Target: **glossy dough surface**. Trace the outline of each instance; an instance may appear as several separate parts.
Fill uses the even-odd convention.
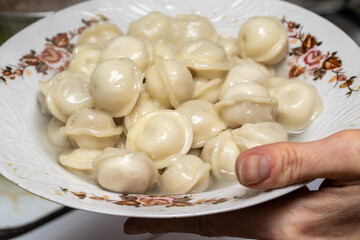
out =
[[[68,170],[107,190],[122,193],[157,194],[192,194],[236,184],[235,163],[240,153],[254,147],[275,142],[288,141],[288,134],[303,132],[322,111],[321,99],[315,87],[304,81],[289,79],[277,73],[278,64],[283,62],[288,51],[288,38],[287,29],[282,21],[272,16],[258,16],[247,19],[233,35],[218,33],[210,19],[194,14],[171,16],[155,11],[129,23],[124,32],[116,25],[104,19],[89,21],[78,37],[68,69],[45,81],[39,81],[39,97],[41,112],[49,116],[46,135],[59,152],[58,163]]]
[[[193,133],[190,121],[183,115],[178,112],[171,110],[161,110],[147,114],[137,121],[127,134],[126,148],[136,151],[143,152],[153,160],[159,169],[170,166],[176,159],[176,157],[186,154],[190,149],[193,139]]]
[[[91,93],[95,100],[95,104],[97,108],[107,111],[114,117],[121,117],[131,112],[137,100],[141,90],[142,77],[140,72],[135,65],[133,61],[128,58],[123,58],[121,59],[116,59],[103,61],[97,65],[91,77],[90,85]]]
[[[152,185],[157,182],[158,174],[157,170],[153,162],[144,153],[136,152],[130,150],[124,149],[108,148],[93,160],[92,164],[94,173],[99,183],[102,187],[115,192],[143,193]]]
[[[246,21],[240,28],[238,35],[238,42],[240,50],[241,56],[244,58],[250,58],[256,61],[267,64],[273,65],[278,63],[282,61],[285,57],[287,52],[288,42],[288,37],[287,30],[284,25],[280,20],[275,17],[253,17]]]
[[[161,193],[166,194],[174,194],[195,193],[205,191],[208,187],[210,183],[210,166],[208,163],[204,163],[201,159],[193,155],[187,155],[181,157],[177,159],[175,163],[165,170],[165,172],[161,175],[159,183]]]

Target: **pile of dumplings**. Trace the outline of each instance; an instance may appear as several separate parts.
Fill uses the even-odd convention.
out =
[[[170,17],[158,12],[152,12],[130,24],[126,35],[114,24],[104,21],[96,23],[86,29],[79,37],[68,69],[47,80],[39,82],[40,91],[39,98],[43,111],[52,117],[47,127],[48,139],[61,150],[58,163],[75,174],[86,174],[103,188],[114,192],[129,193],[146,193],[179,194],[202,192],[219,183],[236,180],[235,162],[238,155],[249,148],[275,142],[288,141],[288,134],[303,131],[322,111],[322,102],[315,88],[304,81],[292,80],[277,76],[273,66],[281,63],[287,55],[288,41],[287,29],[277,17],[252,17],[241,25],[237,38],[224,34],[219,34],[207,18],[192,14]]]

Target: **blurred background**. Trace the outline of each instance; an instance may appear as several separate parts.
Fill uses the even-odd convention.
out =
[[[116,236],[119,239],[170,239],[174,240],[179,239],[184,239],[184,235],[175,234],[165,235],[143,235],[131,237],[123,235],[122,226],[126,218],[110,216],[70,209],[40,198],[26,192],[4,178],[0,174],[0,239],[99,239],[97,238],[111,239]],[[0,0],[0,45],[8,39],[14,34],[30,24],[59,10],[85,0]],[[336,25],[352,38],[360,46],[360,0],[287,0],[290,2],[306,8],[319,14]],[[191,239],[208,239],[191,235]],[[311,187],[315,189],[320,182],[315,182]]]

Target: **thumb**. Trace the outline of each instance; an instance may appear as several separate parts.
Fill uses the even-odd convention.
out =
[[[237,176],[241,184],[249,187],[263,189],[269,189],[283,187],[292,184],[316,179],[317,178],[327,178],[338,181],[353,182],[360,180],[360,130],[344,130],[328,137],[317,141],[302,143],[283,142],[265,145],[247,150],[239,155],[235,165]]]

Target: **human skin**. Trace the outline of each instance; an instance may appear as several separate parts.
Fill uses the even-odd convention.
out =
[[[242,153],[238,158],[235,166],[239,182],[248,187],[258,189],[274,189],[319,178],[326,178],[318,191],[310,191],[305,187],[273,200],[257,205],[235,211],[198,217],[169,219],[129,218],[124,226],[124,231],[129,234],[178,232],[185,233],[192,233],[204,236],[220,236],[239,237],[255,239],[295,239],[310,240],[325,239],[359,239],[360,233],[360,130],[355,129],[341,131],[318,141],[303,143],[276,143],[253,148]]]

